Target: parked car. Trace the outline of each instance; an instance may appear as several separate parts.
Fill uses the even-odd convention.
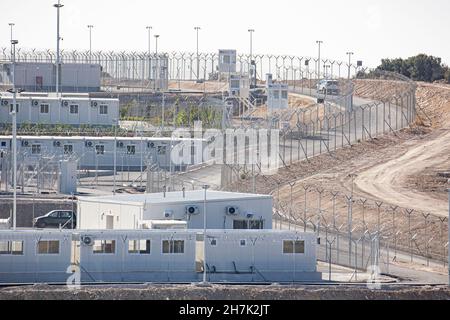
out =
[[[317,90],[318,94],[334,95],[338,95],[340,91],[339,88],[339,82],[336,80],[320,80],[317,86]]]
[[[60,226],[66,228],[72,228],[72,217],[73,219],[73,228],[76,228],[76,215],[73,211],[69,210],[53,210],[42,216],[35,218],[33,222],[34,227],[41,228],[45,228],[50,227],[59,228]]]

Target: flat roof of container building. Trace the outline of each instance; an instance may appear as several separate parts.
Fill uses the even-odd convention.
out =
[[[41,100],[53,100],[57,101],[61,100],[84,101],[118,101],[118,98],[108,98],[92,97],[87,93],[60,93],[58,97],[55,92],[43,92],[45,93],[37,92],[22,92],[16,96],[16,100],[34,100],[32,99]],[[9,92],[0,92],[0,99],[13,99],[13,94]]]
[[[120,204],[132,204],[136,205],[151,204],[187,204],[203,202],[205,197],[204,190],[194,190],[190,191],[185,191],[185,197],[183,197],[183,191],[171,192],[166,192],[164,197],[164,193],[140,194],[113,195],[109,196],[91,197],[80,197],[80,201],[92,202],[96,202]],[[251,200],[272,199],[271,195],[240,193],[208,190],[206,194],[206,202],[218,202],[226,200]]]
[[[177,141],[205,141],[205,139],[194,138],[190,138],[152,137],[124,137],[104,136],[99,137],[97,136],[17,136],[17,140],[65,140],[82,141],[86,140],[101,141],[111,141],[115,140],[120,141],[134,141],[138,142],[142,140],[145,141],[166,142]],[[6,136],[0,136],[0,139],[12,139],[11,134]]]

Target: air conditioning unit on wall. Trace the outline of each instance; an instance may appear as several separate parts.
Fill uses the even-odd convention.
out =
[[[194,205],[188,205],[190,206],[186,206],[186,214],[191,215],[198,215],[200,213],[199,208],[198,206]]]
[[[231,216],[235,216],[239,214],[239,208],[235,206],[230,206],[226,207],[226,214]]]

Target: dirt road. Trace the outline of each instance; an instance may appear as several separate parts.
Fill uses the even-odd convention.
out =
[[[409,176],[418,175],[428,168],[441,168],[447,166],[450,168],[450,131],[439,131],[428,136],[423,143],[413,144],[409,147],[406,153],[388,161],[375,166],[359,173],[355,180],[355,185],[358,191],[389,203],[403,207],[407,207],[441,216],[448,216],[448,201],[445,193],[426,193],[411,189],[407,181]]]
[[[429,212],[441,216],[448,216],[448,199],[445,192],[424,192],[424,190],[417,190],[410,182],[412,176],[421,177],[421,173],[427,170],[441,171],[450,171],[450,86],[441,85],[419,84],[417,94],[418,106],[434,119],[433,124],[436,128],[422,139],[424,141],[405,142],[402,147],[405,151],[382,163],[366,169],[358,173],[355,182],[358,191],[389,203],[404,207],[408,207],[425,212]]]

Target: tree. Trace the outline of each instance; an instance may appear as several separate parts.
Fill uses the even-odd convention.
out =
[[[405,60],[401,58],[393,59],[382,59],[381,65],[376,69],[381,70],[396,72],[417,81],[434,82],[434,81],[444,79],[446,74],[446,67],[442,63],[441,58],[427,55],[425,54],[420,54],[416,56],[410,57]]]

